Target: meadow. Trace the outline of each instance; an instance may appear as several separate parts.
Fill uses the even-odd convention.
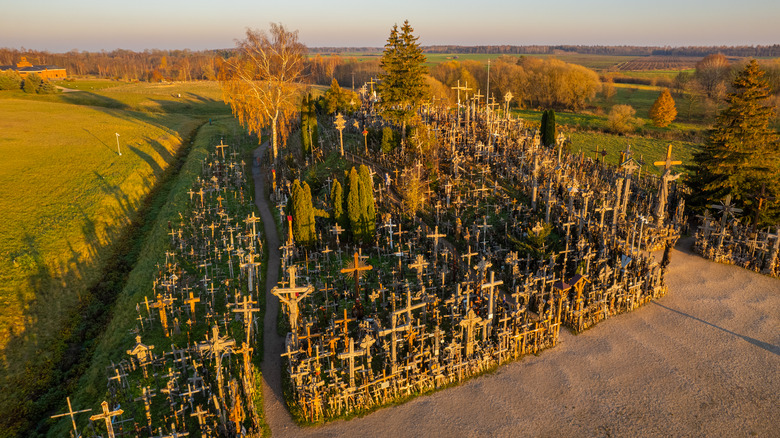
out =
[[[165,85],[76,80],[58,83],[67,88],[84,90],[53,95],[28,95],[20,91],[0,91],[0,125],[3,135],[0,145],[0,207],[4,220],[0,222],[0,304],[5,309],[0,315],[0,378],[5,394],[0,401],[0,412],[6,424],[0,436],[13,436],[15,427],[23,427],[25,419],[40,413],[37,396],[46,390],[63,358],[67,339],[73,335],[79,314],[97,301],[113,298],[92,296],[92,288],[116,279],[106,277],[106,266],[121,271],[134,261],[115,257],[116,245],[133,246],[128,230],[141,228],[144,218],[138,215],[148,196],[181,158],[197,128],[212,119],[230,118],[230,110],[220,101],[220,90],[216,83],[178,84]]]

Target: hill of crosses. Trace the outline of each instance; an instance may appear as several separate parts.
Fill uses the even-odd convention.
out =
[[[349,171],[313,172],[281,167],[273,177],[271,199],[276,203],[285,234],[281,260],[283,279],[272,291],[283,304],[287,332],[283,359],[287,404],[299,422],[317,422],[350,415],[458,383],[507,363],[556,345],[562,325],[578,333],[616,314],[628,312],[666,293],[665,275],[670,253],[685,223],[682,187],[675,182],[673,150],[656,159],[662,176],[643,174],[629,147],[621,154],[618,167],[606,165],[598,153],[596,159],[568,153],[568,142],[561,134],[553,145],[542,146],[538,130],[526,128],[523,121],[500,113],[474,95],[455,111],[427,104],[418,113],[419,123],[408,136],[406,144],[384,152],[369,146],[367,134],[393,125],[380,116],[375,96],[363,86],[358,110],[346,116],[337,115],[335,127],[320,128],[321,149],[311,153],[316,168],[318,154],[342,154]],[[343,215],[313,213],[341,209],[333,203],[344,202]],[[354,140],[347,146],[339,142],[345,135]],[[315,207],[295,210],[299,201]]]

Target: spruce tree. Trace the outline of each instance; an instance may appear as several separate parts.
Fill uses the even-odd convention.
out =
[[[381,98],[380,106],[386,117],[402,125],[402,140],[406,133],[406,126],[414,115],[418,106],[426,100],[429,94],[429,88],[426,80],[427,68],[424,64],[426,59],[420,46],[417,42],[418,38],[412,34],[413,30],[406,19],[399,32],[398,26],[394,25],[386,44],[380,64],[385,73],[379,75],[378,91]]]
[[[671,95],[669,88],[663,90],[657,99],[651,107],[649,112],[649,116],[655,126],[660,127],[666,127],[676,118],[677,112],[674,100]]]
[[[768,84],[763,78],[764,73],[754,59],[738,74],[732,85],[733,91],[726,96],[728,105],[718,116],[716,122],[701,150],[694,154],[694,163],[691,167],[695,175],[690,184],[693,188],[691,204],[700,207],[723,198],[728,194],[747,208],[746,214],[750,214],[756,203],[754,196],[765,185],[769,196],[777,197],[780,193],[780,154],[777,131],[770,127],[776,113],[768,100],[770,94]],[[764,221],[771,222],[780,219],[776,208],[764,214]]]

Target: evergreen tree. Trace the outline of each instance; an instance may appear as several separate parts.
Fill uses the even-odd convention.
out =
[[[311,153],[312,145],[316,146],[319,140],[318,131],[318,126],[315,101],[310,94],[303,98],[301,106],[301,125],[302,151],[305,157]]]
[[[546,136],[547,128],[548,111],[544,110],[542,113],[541,119],[540,134],[540,140],[542,145],[544,146],[548,145]]]
[[[672,97],[669,89],[664,89],[657,99],[651,107],[649,112],[649,116],[655,126],[660,127],[666,127],[676,118],[677,112],[674,101]]]
[[[356,110],[359,99],[357,93],[340,87],[335,77],[332,81],[330,89],[327,90],[324,97],[324,102],[326,110],[328,114],[334,114],[340,111],[352,111]]]
[[[316,240],[316,232],[315,209],[313,205],[313,201],[310,187],[307,182],[303,182],[302,189],[304,200],[303,205],[304,207],[302,228],[304,232],[304,240],[303,245],[310,246],[314,244]]]
[[[375,231],[376,216],[375,205],[375,201],[373,193],[373,182],[368,167],[361,165],[359,169],[361,207],[362,213],[363,237],[364,242],[370,242],[373,238]]]
[[[546,111],[547,116],[542,137],[542,141],[545,146],[551,146],[555,145],[556,141],[556,132],[555,111],[551,109]]]
[[[691,183],[693,189],[691,204],[700,207],[723,198],[729,194],[747,208],[746,215],[756,204],[754,196],[765,184],[769,196],[780,196],[780,148],[777,131],[770,127],[776,113],[768,100],[770,93],[767,83],[763,78],[764,73],[754,59],[737,75],[732,85],[733,90],[727,97],[728,106],[720,113],[703,147],[694,156],[694,163],[691,169],[696,173]],[[780,219],[776,204],[773,210],[765,211],[764,221],[771,222]]]
[[[344,211],[343,190],[340,182],[336,179],[332,185],[330,197],[333,211],[332,218],[343,228],[347,226],[346,222],[347,218]]]
[[[16,71],[10,70],[8,71],[0,72],[0,90],[17,90],[21,89],[22,85],[22,78]]]
[[[37,93],[38,88],[40,87],[43,81],[39,75],[35,73],[30,73],[25,77],[24,81],[23,90],[27,93]]]
[[[378,91],[381,98],[380,107],[386,116],[402,125],[402,139],[406,137],[406,126],[415,114],[417,107],[429,96],[429,89],[426,79],[427,69],[424,64],[426,60],[421,48],[417,42],[418,38],[412,34],[413,30],[406,19],[399,32],[398,26],[394,25],[386,44],[380,64],[385,73],[379,75]]]
[[[361,240],[363,235],[360,221],[362,215],[360,198],[359,179],[357,170],[353,167],[350,172],[348,177],[347,214],[354,239],[357,241]]]

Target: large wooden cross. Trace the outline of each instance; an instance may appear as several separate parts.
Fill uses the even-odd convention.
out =
[[[53,419],[65,416],[70,416],[72,422],[72,426],[74,431],[74,436],[79,437],[79,435],[75,421],[75,414],[87,412],[91,412],[93,410],[89,409],[81,410],[77,411],[73,411],[69,397],[67,397],[68,412],[61,414],[56,415],[49,417]]]
[[[437,225],[433,234],[430,234],[426,235],[426,237],[434,239],[434,259],[438,258],[437,257],[437,250],[439,242],[439,238],[442,238],[447,236],[444,234],[439,233],[438,229],[438,225]]]
[[[483,320],[480,317],[476,315],[473,309],[469,308],[468,314],[464,319],[460,321],[459,325],[466,329],[466,355],[469,356],[473,353],[473,332],[475,325],[476,325]]]
[[[112,417],[121,415],[124,410],[120,409],[112,411],[108,408],[108,402],[104,400],[101,404],[102,410],[101,414],[94,415],[90,417],[90,421],[104,420],[107,428],[108,438],[114,438],[115,436],[113,429],[112,422]]]
[[[296,287],[295,278],[296,266],[294,264],[287,269],[290,277],[289,287],[285,288],[274,287],[270,292],[279,298],[279,300],[287,306],[290,323],[294,344],[297,349],[297,323],[299,311],[298,305],[301,300],[309,295],[314,291],[314,287],[310,285],[302,287]]]
[[[355,251],[353,260],[349,263],[347,268],[341,269],[340,272],[346,274],[351,277],[354,277],[355,283],[355,297],[359,299],[359,279],[363,272],[372,270],[373,266],[361,263],[359,253]],[[369,300],[366,292],[365,302]]]
[[[490,282],[482,284],[481,288],[482,290],[489,289],[489,293],[490,297],[489,299],[488,320],[493,320],[494,299],[495,287],[503,285],[503,280],[496,281],[494,278],[494,271],[491,271]]]
[[[156,302],[150,305],[151,308],[155,308],[159,309],[160,320],[163,327],[164,332],[166,336],[169,336],[167,321],[167,308],[173,304],[174,299],[169,296],[164,297],[158,293]]]
[[[671,174],[671,169],[673,165],[681,165],[682,161],[672,161],[671,155],[672,153],[672,147],[671,143],[668,147],[665,161],[658,161],[654,162],[654,166],[663,166],[664,170],[661,179],[655,213],[656,221],[656,225],[660,227],[662,224],[665,213],[665,209],[668,196],[668,182],[678,179],[680,174],[673,176]]]
[[[247,343],[249,343],[251,338],[251,329],[253,320],[252,316],[254,312],[259,312],[261,309],[254,307],[257,303],[253,301],[247,296],[243,296],[243,301],[239,303],[238,308],[232,310],[232,312],[237,313],[241,313],[245,322],[246,328]]]
[[[337,356],[341,360],[348,360],[349,366],[349,372],[350,386],[354,387],[355,383],[354,374],[356,369],[354,362],[355,358],[361,356],[365,354],[365,350],[354,350],[354,339],[350,337],[349,342],[349,347],[348,352],[342,353]]]
[[[221,337],[219,334],[219,329],[217,325],[212,326],[212,335],[209,339],[207,336],[207,341],[197,345],[197,349],[201,352],[205,352],[215,357],[215,370],[217,373],[218,386],[220,399],[224,401],[222,378],[222,371],[221,366],[223,353],[232,349],[235,344],[235,340],[230,339],[227,337]]]
[[[143,370],[144,378],[148,378],[147,374],[146,367],[152,359],[152,355],[150,351],[154,349],[154,345],[147,346],[141,342],[141,336],[137,334],[136,339],[136,344],[131,350],[127,350],[127,355],[135,356]]]
[[[191,289],[189,292],[189,298],[184,300],[183,301],[184,305],[189,304],[190,315],[191,315],[193,322],[197,321],[196,320],[196,311],[195,307],[196,303],[200,302],[202,300],[198,297],[195,297]]]
[[[417,272],[418,280],[422,283],[422,273],[424,269],[428,266],[428,262],[424,260],[423,254],[418,254],[416,258],[415,263],[407,265],[411,269],[415,269]]]

